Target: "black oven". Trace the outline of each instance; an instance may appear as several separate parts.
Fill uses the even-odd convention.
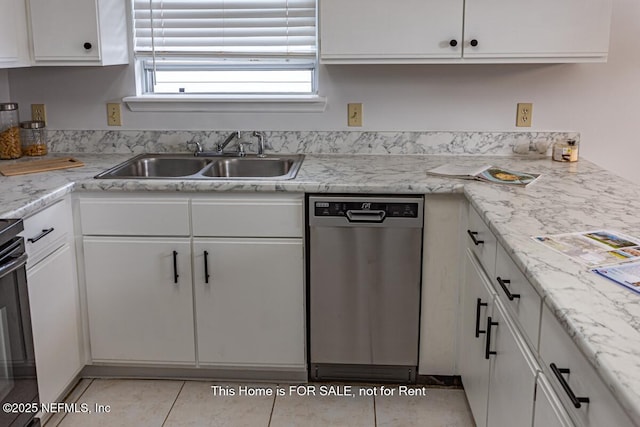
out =
[[[39,425],[38,419],[34,418],[39,403],[36,371],[33,344],[25,265],[27,257],[23,238],[17,235],[23,230],[22,220],[0,219],[0,404],[0,426],[32,426]]]

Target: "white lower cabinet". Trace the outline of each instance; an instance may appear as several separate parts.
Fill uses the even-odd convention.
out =
[[[96,237],[85,237],[83,240],[91,353],[94,361],[148,362],[195,364],[190,238]]]
[[[494,293],[487,282],[482,268],[471,251],[467,250],[464,263],[465,269],[465,279],[462,291],[462,326],[461,324],[458,358],[459,370],[469,404],[475,420],[477,427],[486,427],[488,401],[490,360],[486,358],[486,341],[487,321],[493,309]]]
[[[542,373],[538,375],[537,383],[537,387],[533,427],[572,427],[573,425],[568,414],[564,409],[560,401],[552,389],[545,375]]]
[[[304,260],[302,239],[254,238],[194,238],[195,304],[199,364],[270,366],[305,366],[304,344],[305,332],[304,321],[303,266]]]
[[[89,196],[79,200],[82,230],[88,319],[92,361],[103,365],[154,364],[229,369],[253,368],[278,372],[306,372],[303,221],[303,196],[271,194],[221,194],[213,196],[172,197],[132,195],[115,197]]]
[[[44,403],[57,402],[83,366],[80,355],[79,304],[75,265],[74,259],[75,255],[70,245],[66,243],[27,271],[27,276],[36,362],[40,401]]]
[[[497,299],[494,305],[493,314],[487,321],[487,336],[490,341],[488,346],[491,363],[489,385],[489,400],[487,425],[491,427],[503,427],[530,426],[533,418],[536,377],[539,368],[523,339],[509,318],[501,302]]]

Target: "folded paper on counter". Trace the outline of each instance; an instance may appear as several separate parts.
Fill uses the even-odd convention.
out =
[[[588,231],[532,237],[533,239],[558,252],[589,267],[592,272],[609,279],[635,292],[640,294],[640,239],[615,231],[607,230],[593,230]]]
[[[537,180],[540,176],[540,174],[522,172],[509,170],[499,167],[490,165],[486,165],[479,167],[462,166],[453,164],[445,164],[427,171],[427,174],[432,175],[443,176],[455,178],[479,180],[480,181],[496,183],[519,186],[526,186]]]

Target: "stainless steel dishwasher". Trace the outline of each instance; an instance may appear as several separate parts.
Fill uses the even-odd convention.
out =
[[[308,208],[309,270],[309,339],[310,379],[315,380],[362,380],[411,382],[415,380],[418,357],[423,215],[423,197],[365,196],[309,196]]]

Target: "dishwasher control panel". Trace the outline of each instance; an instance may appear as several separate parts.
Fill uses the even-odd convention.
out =
[[[395,203],[388,202],[384,203],[374,202],[358,202],[326,201],[316,201],[314,205],[314,215],[318,217],[343,217],[348,216],[347,212],[360,212],[364,211],[383,212],[385,217],[394,217],[417,218],[419,214],[419,204],[411,202]]]

